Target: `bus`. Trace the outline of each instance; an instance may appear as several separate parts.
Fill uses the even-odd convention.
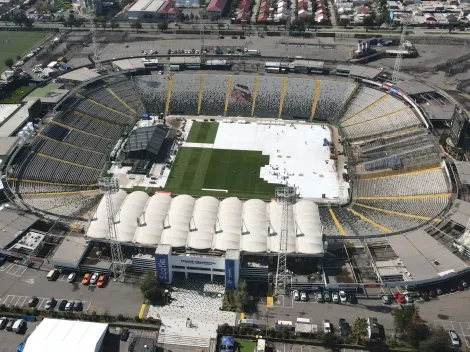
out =
[[[253,352],[265,352],[265,349],[266,343],[265,339],[258,339],[256,349],[257,350]]]

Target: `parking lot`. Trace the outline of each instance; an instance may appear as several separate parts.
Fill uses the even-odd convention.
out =
[[[0,331],[0,352],[17,352],[17,347],[20,343],[25,342],[28,337],[35,329],[39,323],[36,322],[32,323],[27,321],[27,327],[25,332],[21,334],[18,334],[14,332],[8,331],[4,329]]]
[[[8,307],[13,307],[28,308],[28,302],[31,296],[27,296],[7,295],[4,300],[0,301]],[[54,310],[58,310],[58,305],[62,300],[73,301],[81,301],[83,305],[83,311],[87,311],[91,305],[91,302],[87,301],[83,301],[79,298],[75,298],[73,299],[69,297],[68,299],[62,298],[58,298],[54,297],[57,302],[57,304]],[[45,310],[47,300],[52,297],[38,297],[38,302],[35,307],[40,310]]]
[[[20,277],[24,274],[27,268],[26,266],[20,265],[13,263],[5,263],[4,265],[0,267],[0,272],[3,272],[9,275]]]
[[[441,320],[434,320],[434,325],[437,326],[442,326],[445,330],[450,331],[452,330],[456,332],[459,336],[460,337],[462,346],[465,347],[470,348],[470,322],[449,321]]]

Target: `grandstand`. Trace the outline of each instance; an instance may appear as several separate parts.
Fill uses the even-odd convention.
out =
[[[137,120],[137,111],[144,111],[130,81],[121,76],[119,81],[114,80],[110,82],[99,80],[68,97],[54,117],[40,130],[32,140],[27,142],[11,162],[8,171],[9,181],[12,191],[20,197],[26,205],[38,210],[63,216],[82,217],[97,201],[97,180],[108,163],[110,153],[123,133],[128,133]]]
[[[140,76],[129,79],[124,76],[97,79],[76,89],[61,105],[58,113],[17,155],[9,169],[9,182],[14,192],[33,208],[63,215],[85,213],[87,207],[96,201],[96,180],[108,163],[108,156],[120,138],[128,133],[141,113],[193,115],[258,117],[308,120],[316,122],[331,122],[338,126],[349,165],[348,173],[352,181],[351,204],[345,207],[319,205],[319,213],[326,236],[352,236],[377,235],[399,232],[437,220],[449,205],[451,189],[439,157],[439,149],[435,138],[422,126],[422,122],[409,103],[399,97],[378,89],[344,80],[314,80],[295,77],[209,74],[172,74],[168,75]],[[125,242],[147,243],[138,232],[127,235]],[[82,206],[72,207],[75,198]],[[128,209],[142,213],[145,209]],[[54,198],[64,198],[54,204]]]

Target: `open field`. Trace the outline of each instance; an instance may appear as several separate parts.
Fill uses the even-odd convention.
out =
[[[21,56],[25,54],[38,43],[49,36],[52,33],[48,32],[21,31],[0,31],[0,72],[6,69],[4,62],[7,58],[12,58],[16,63],[16,56],[19,55]]]
[[[269,198],[274,196],[276,184],[270,184],[260,178],[260,171],[261,167],[269,164],[269,156],[265,155],[258,151],[228,150],[204,148],[183,148],[179,149],[177,156],[173,165],[166,185],[165,190],[178,194],[203,195],[212,195],[222,197],[236,196],[243,198]]]
[[[189,135],[186,142],[193,143],[214,143],[217,133],[219,124],[212,122],[193,122]]]

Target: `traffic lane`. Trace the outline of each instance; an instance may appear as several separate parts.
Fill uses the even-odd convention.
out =
[[[108,312],[114,315],[121,314],[129,316],[134,316],[138,314],[143,300],[141,293],[137,285],[133,285],[110,280],[104,288],[99,288],[94,285],[81,285],[81,276],[77,276],[75,283],[69,283],[65,281],[47,281],[47,272],[28,268],[24,274],[19,278],[4,273],[0,273],[0,279],[3,283],[0,288],[2,300],[9,295],[24,296],[55,297],[66,298],[77,300],[92,302],[89,308],[100,313]]]

